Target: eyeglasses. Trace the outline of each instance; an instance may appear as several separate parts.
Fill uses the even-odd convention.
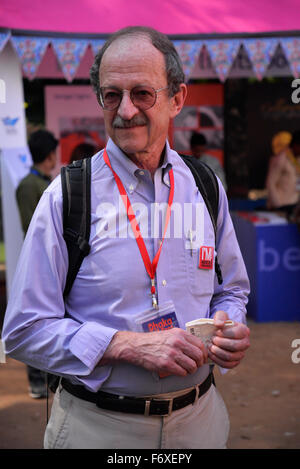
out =
[[[168,89],[168,86],[159,89],[155,89],[149,86],[140,85],[135,87],[130,90],[119,90],[118,88],[110,87],[100,87],[100,103],[103,109],[111,111],[118,108],[122,100],[124,92],[128,91],[130,95],[130,98],[134,106],[144,111],[153,107],[156,101],[158,92]]]

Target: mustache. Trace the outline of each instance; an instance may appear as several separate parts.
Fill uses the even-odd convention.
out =
[[[136,115],[130,120],[123,120],[120,116],[116,116],[112,124],[113,128],[129,128],[137,126],[142,126],[147,125],[147,118],[144,116],[140,115]]]

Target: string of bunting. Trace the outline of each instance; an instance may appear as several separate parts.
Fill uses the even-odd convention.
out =
[[[174,44],[181,58],[185,75],[188,80],[200,55],[202,48],[206,49],[212,64],[219,78],[223,82],[228,78],[232,66],[241,47],[245,48],[252,66],[256,77],[260,80],[264,77],[266,71],[279,45],[281,47],[291,70],[292,75],[297,79],[300,75],[300,37],[293,37],[271,38],[255,38],[191,40],[173,40]],[[65,78],[69,83],[75,78],[77,70],[89,45],[95,55],[104,44],[105,39],[48,38],[50,37],[14,36],[9,33],[0,33],[0,53],[5,46],[8,40],[12,41],[21,63],[24,75],[32,80],[36,75],[39,66],[44,56],[47,47],[51,44]]]

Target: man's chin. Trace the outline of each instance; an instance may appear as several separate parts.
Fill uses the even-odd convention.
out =
[[[128,155],[132,155],[137,154],[143,152],[145,147],[143,146],[136,145],[130,144],[118,144],[117,142],[117,145],[123,152],[124,153]]]
[[[119,135],[117,137],[113,139],[115,143],[124,153],[131,154],[140,152],[144,150],[147,145],[147,143],[144,139],[132,138],[127,138],[126,139],[125,134],[123,138]]]

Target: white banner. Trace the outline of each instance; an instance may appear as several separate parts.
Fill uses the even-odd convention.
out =
[[[31,164],[31,157],[28,149],[26,145],[26,133],[23,92],[22,75],[19,60],[11,44],[9,42],[0,55],[0,77],[1,83],[4,83],[5,94],[4,98],[0,102],[0,140],[1,162],[2,209],[6,260],[6,283],[7,295],[9,295],[12,280],[23,241],[23,236],[18,209],[15,196],[15,191],[19,182],[29,171]]]

